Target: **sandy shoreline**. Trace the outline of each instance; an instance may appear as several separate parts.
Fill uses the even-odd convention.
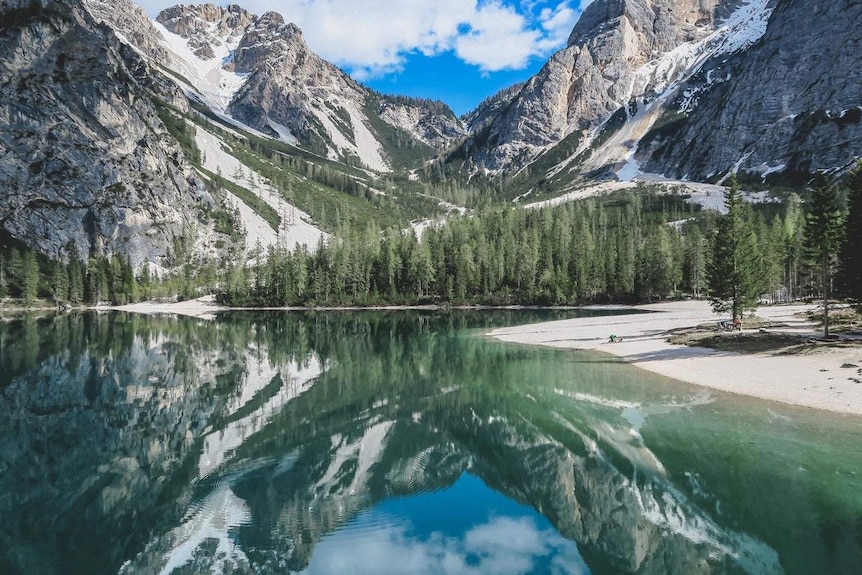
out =
[[[500,341],[560,348],[606,352],[641,368],[675,379],[718,390],[801,406],[862,416],[862,384],[853,380],[862,378],[862,346],[849,348],[826,348],[802,355],[743,354],[670,344],[667,340],[669,330],[715,322],[720,318],[712,313],[706,302],[687,301],[635,307],[657,313],[570,319],[531,325],[496,329],[488,334]],[[814,325],[794,316],[796,312],[808,310],[813,306],[777,306],[759,308],[757,315],[788,325],[769,331],[817,335]],[[608,343],[609,334],[621,335],[623,342]],[[848,368],[845,363],[860,367]]]
[[[143,302],[119,306],[96,306],[96,310],[105,310],[122,311],[147,315],[166,314],[172,314],[209,320],[214,319],[217,312],[229,310],[229,308],[217,303],[214,296],[208,295],[199,298],[171,303],[151,302]]]

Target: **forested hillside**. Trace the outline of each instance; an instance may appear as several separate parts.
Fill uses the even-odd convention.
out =
[[[568,304],[649,301],[673,297],[706,295],[708,284],[707,266],[713,246],[717,216],[679,198],[647,187],[540,210],[496,209],[425,230],[421,237],[396,230],[384,232],[382,242],[376,229],[342,230],[342,241],[323,246],[313,255],[306,251],[261,253],[247,266],[234,266],[219,299],[233,305],[359,305],[382,304]],[[816,288],[802,260],[804,214],[797,196],[786,203],[746,206],[744,216],[745,229],[754,243],[758,294],[778,300],[814,294]]]

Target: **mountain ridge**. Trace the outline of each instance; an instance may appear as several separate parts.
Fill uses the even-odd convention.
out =
[[[152,20],[129,0],[111,3],[101,0],[14,0],[3,4],[4,44],[9,55],[49,47],[45,40],[26,35],[23,22],[60,27],[85,37],[94,69],[105,70],[95,85],[111,98],[102,98],[62,69],[80,69],[85,54],[51,51],[48,59],[8,57],[1,68],[7,88],[0,96],[0,116],[10,128],[0,138],[5,151],[0,168],[10,198],[0,213],[4,233],[55,258],[65,258],[72,239],[80,257],[117,253],[129,256],[137,269],[147,261],[163,268],[173,261],[174,244],[193,226],[195,251],[208,257],[223,256],[226,239],[215,233],[210,211],[240,211],[233,236],[244,234],[246,254],[263,238],[262,249],[293,244],[291,238],[326,237],[346,220],[422,226],[444,213],[468,206],[530,196],[563,196],[605,180],[662,179],[718,182],[734,171],[756,178],[791,178],[804,183],[814,170],[842,170],[862,154],[862,81],[849,48],[861,44],[862,5],[848,1],[812,7],[798,0],[594,0],[574,27],[566,47],[554,54],[537,75],[491,96],[460,119],[442,102],[382,94],[369,89],[317,55],[307,46],[300,29],[272,11],[258,17],[239,6],[194,5],[169,7]],[[50,142],[31,137],[35,125],[54,135],[57,125],[75,128]],[[318,226],[297,236],[285,222]],[[235,167],[225,178],[215,157]],[[46,104],[39,110],[29,105],[28,99]]]

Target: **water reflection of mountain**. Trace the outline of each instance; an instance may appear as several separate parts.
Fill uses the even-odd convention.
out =
[[[56,573],[284,572],[305,569],[323,539],[381,501],[446,489],[466,472],[508,497],[535,508],[577,546],[593,573],[725,573],[838,572],[861,557],[856,524],[862,505],[846,496],[852,487],[796,478],[790,492],[800,498],[780,508],[743,509],[746,478],[779,477],[785,470],[769,461],[731,460],[738,465],[723,486],[721,465],[731,461],[728,445],[759,429],[739,429],[739,417],[730,418],[687,388],[645,386],[641,375],[614,363],[596,363],[572,355],[501,345],[468,335],[464,329],[495,321],[487,315],[395,313],[369,314],[230,315],[214,323],[117,315],[86,315],[0,325],[0,414],[0,508],[1,572]],[[767,448],[799,447],[799,436],[774,434]],[[844,504],[845,511],[830,518],[829,536],[822,534],[822,510]],[[844,457],[840,464],[849,471],[862,468],[858,459]],[[789,549],[804,539],[807,550]]]

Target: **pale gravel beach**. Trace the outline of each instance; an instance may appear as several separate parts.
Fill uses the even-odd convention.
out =
[[[165,314],[172,314],[210,320],[215,318],[215,312],[230,309],[217,303],[214,296],[208,295],[194,299],[172,303],[150,302],[143,302],[121,306],[97,307],[97,309],[115,310],[148,315]]]
[[[862,415],[862,383],[856,383],[853,378],[862,379],[857,368],[841,368],[844,363],[862,367],[862,346],[847,348],[822,348],[800,355],[742,354],[668,343],[669,330],[718,322],[721,317],[713,314],[706,301],[685,301],[639,306],[632,309],[652,311],[656,313],[582,318],[492,330],[489,335],[501,341],[559,348],[598,351],[611,354],[640,368],[675,379],[718,390],[801,406],[847,414]],[[768,331],[818,335],[814,325],[793,314],[812,309],[810,305],[761,307],[756,313],[761,317],[788,325]],[[624,338],[621,343],[608,343],[610,333]]]

